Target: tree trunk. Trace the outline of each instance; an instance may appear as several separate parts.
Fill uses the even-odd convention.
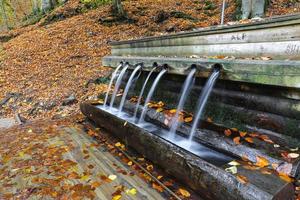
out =
[[[251,17],[251,18],[258,17],[262,17],[264,16],[265,4],[265,0],[242,0],[242,19],[247,19]]]
[[[113,14],[119,17],[123,17],[125,16],[125,12],[121,3],[121,0],[112,0],[112,10]]]

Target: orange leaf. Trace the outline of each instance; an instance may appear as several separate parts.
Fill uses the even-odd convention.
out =
[[[248,162],[249,160],[249,158],[245,155],[243,155],[242,158],[242,160]]]
[[[240,137],[235,137],[233,140],[235,144],[239,145],[240,143]]]
[[[239,130],[236,128],[231,128],[231,130],[237,132]]]
[[[250,137],[246,137],[245,140],[250,143],[254,143],[253,140],[254,139]]]
[[[247,135],[247,132],[242,132],[240,131],[239,133],[241,137],[243,137]]]
[[[252,137],[258,137],[260,135],[257,133],[250,133],[249,135]]]
[[[263,168],[260,170],[262,174],[272,175],[270,174],[272,174],[272,170],[265,168]]]
[[[96,181],[94,182],[90,185],[94,188],[96,188],[100,186],[102,184]]]
[[[247,178],[247,177],[240,175],[238,175],[236,176],[238,181],[243,184],[247,184],[249,182]]]
[[[159,185],[155,183],[152,183],[152,187],[157,190],[157,191],[162,192],[164,191],[162,187],[162,186]]]
[[[265,158],[260,156],[256,156],[257,162],[256,161],[255,165],[262,168],[263,167],[265,167],[269,165],[269,161]]]
[[[224,133],[226,136],[230,136],[232,133],[230,129],[226,129],[224,132]]]
[[[259,168],[259,167],[252,165],[244,165],[243,168],[250,170],[258,170]]]

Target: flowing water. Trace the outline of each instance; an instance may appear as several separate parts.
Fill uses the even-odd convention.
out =
[[[122,81],[124,75],[129,66],[130,65],[126,65],[121,71],[119,76],[116,82],[113,94],[111,100],[109,109],[111,110],[113,107],[113,106],[115,99],[116,96]]]
[[[220,71],[218,70],[214,70],[203,88],[199,99],[197,103],[197,107],[193,122],[192,127],[189,138],[189,142],[191,143],[199,123],[199,121],[202,115],[206,104],[209,96],[210,95],[218,77],[219,77]]]
[[[186,79],[182,88],[180,98],[176,111],[175,116],[172,118],[170,130],[168,135],[172,138],[175,138],[176,131],[179,124],[180,123],[178,119],[179,117],[180,112],[183,110],[183,107],[188,96],[190,92],[193,85],[193,83],[195,79],[194,74],[196,73],[196,69],[192,69],[188,75]]]
[[[133,119],[135,119],[137,115],[138,109],[140,105],[143,94],[147,84],[151,76],[157,67],[154,67],[149,73],[144,83],[140,93],[139,96],[136,106],[133,117]]]
[[[139,119],[138,124],[144,121],[145,116],[147,109],[147,105],[150,101],[157,86],[161,78],[167,71],[166,69],[163,69],[157,76],[151,87],[151,88],[146,98],[142,111],[141,115]]]
[[[119,107],[118,114],[119,116],[122,111],[127,95],[130,88],[132,84],[134,78],[137,72],[141,69],[141,65],[138,65],[134,70],[131,75],[126,85],[121,101]]]
[[[109,85],[108,90],[107,90],[104,102],[104,108],[106,108],[106,106],[110,90],[111,90],[112,85],[114,81],[117,76],[119,70],[123,65],[124,64],[120,64],[115,70],[112,75]]]

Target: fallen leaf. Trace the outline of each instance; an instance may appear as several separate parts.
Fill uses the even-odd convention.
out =
[[[100,186],[101,184],[102,183],[96,181],[94,182],[90,185],[94,188],[96,188]]]
[[[230,173],[235,174],[237,173],[237,167],[235,166],[231,166],[233,167],[226,168],[225,171]]]
[[[298,146],[297,148],[291,149],[289,150],[293,152],[295,151],[298,151],[299,150]]]
[[[239,133],[241,137],[245,137],[247,134],[247,132],[242,132],[240,131]]]
[[[224,129],[224,133],[226,136],[230,136],[232,133],[230,129],[226,129],[225,131]]]
[[[160,175],[160,176],[157,177],[158,180],[162,179],[164,177]]]
[[[132,160],[131,162],[130,160],[127,164],[128,166],[132,166],[133,164]]]
[[[187,190],[180,188],[178,189],[178,193],[179,193],[183,196],[187,198],[191,196],[189,192]]]
[[[126,126],[128,122],[126,120],[123,125],[125,127]]]
[[[249,137],[246,137],[245,140],[246,141],[250,143],[254,143],[253,138]]]
[[[159,185],[155,183],[152,183],[152,187],[156,190],[160,192],[163,192],[164,191],[162,186]]]
[[[120,195],[117,195],[113,196],[112,200],[119,200],[123,197]]]
[[[266,168],[263,168],[259,171],[263,174],[270,175],[272,174],[272,170]]]
[[[234,143],[238,145],[240,144],[240,137],[235,137],[233,140]]]
[[[184,122],[188,123],[192,121],[193,119],[193,117],[188,117],[184,119]]]
[[[289,183],[293,182],[294,180],[294,179],[285,174],[281,173],[279,173],[279,177],[283,180]]]
[[[210,123],[214,122],[213,121],[212,118],[208,117],[206,121]]]
[[[146,169],[149,171],[152,171],[153,169],[153,165],[147,165]]]
[[[238,162],[234,160],[234,161],[229,162],[228,165],[235,166],[237,166],[241,164],[239,163]]]
[[[247,177],[240,175],[238,175],[236,176],[238,181],[243,184],[247,184],[249,182],[247,178]]]
[[[120,147],[122,144],[119,142],[118,141],[115,145],[116,147]]]
[[[269,161],[265,158],[260,156],[256,156],[256,161],[255,165],[262,168],[263,167],[265,167],[269,165]]]
[[[163,108],[160,108],[156,109],[156,112],[162,112],[163,110]]]
[[[295,159],[299,157],[299,154],[295,153],[289,153],[288,156],[290,158]]]
[[[281,146],[277,144],[274,144],[274,145],[275,148],[279,148]]]
[[[109,175],[108,178],[109,179],[113,181],[118,177],[115,175]]]
[[[173,114],[176,113],[176,109],[173,109],[169,110],[169,113]]]
[[[130,189],[129,189],[125,191],[127,193],[125,194],[136,195],[137,194],[137,190],[134,188]]]
[[[231,130],[237,132],[239,130],[236,128],[231,128]]]
[[[252,165],[244,165],[243,168],[250,170],[257,170],[261,167],[259,167]]]

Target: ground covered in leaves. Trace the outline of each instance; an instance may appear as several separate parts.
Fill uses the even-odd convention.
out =
[[[46,199],[111,199],[116,200],[121,199],[173,199],[175,195],[171,195],[168,190],[172,191],[176,196],[182,199],[192,199],[198,197],[179,185],[172,179],[166,176],[155,166],[148,161],[142,156],[130,151],[121,143],[111,138],[98,128],[95,129],[92,125],[84,122],[82,115],[71,116],[67,119],[41,121],[41,120],[21,126],[16,126],[0,132],[0,140],[2,141],[0,145],[0,199]]]

